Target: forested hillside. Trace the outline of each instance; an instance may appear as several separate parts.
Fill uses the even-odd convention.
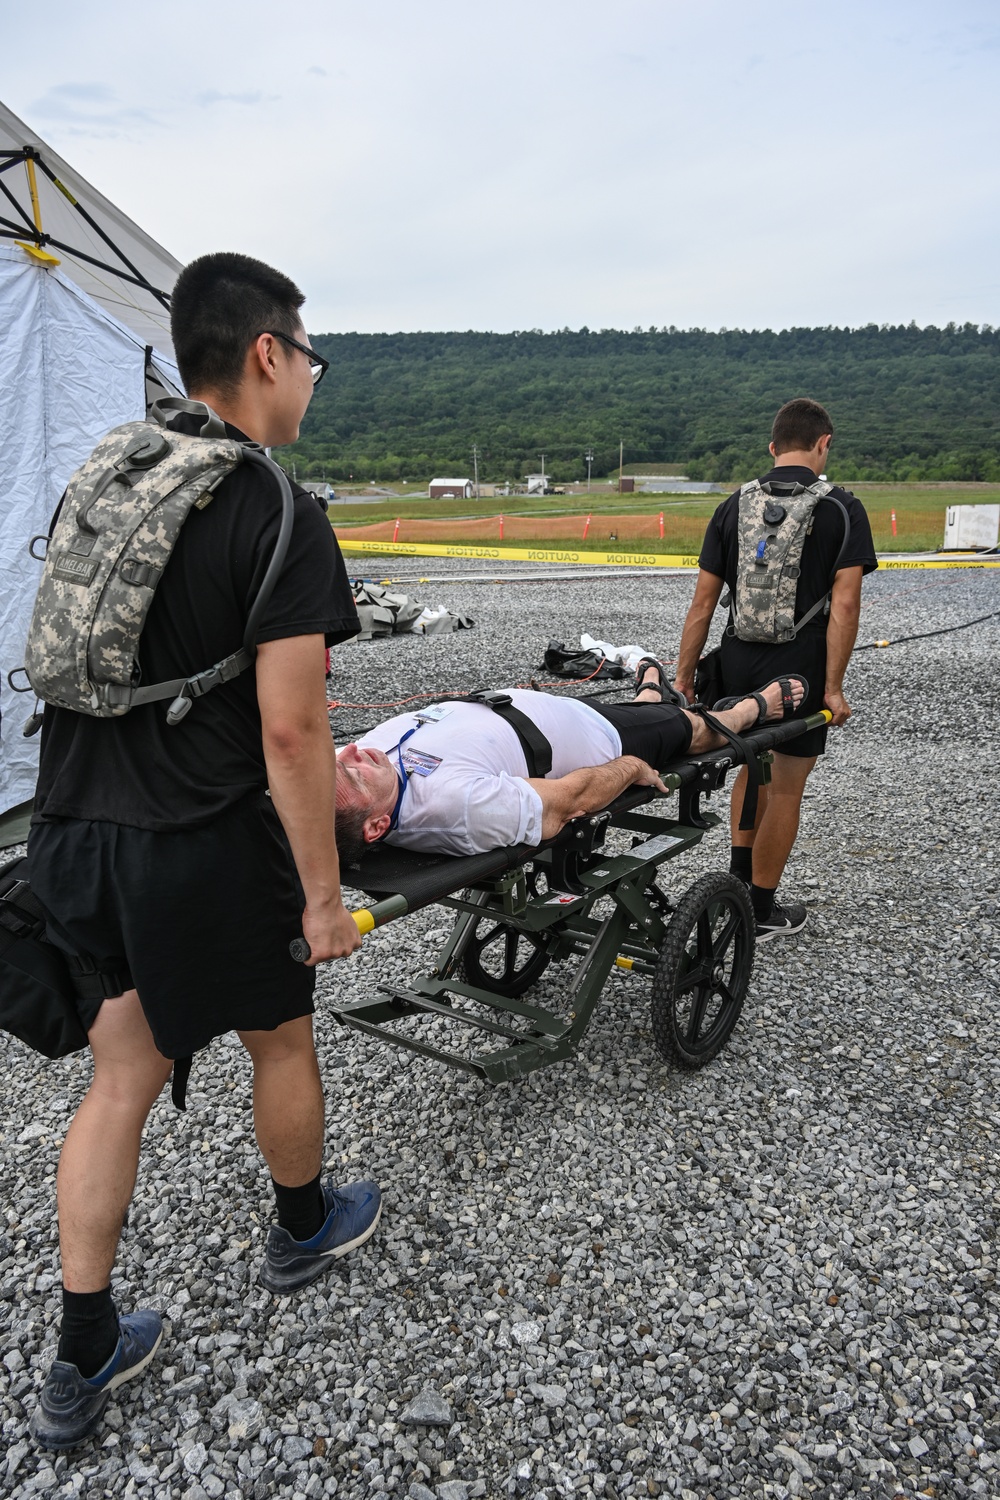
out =
[[[298,445],[285,451],[303,477],[394,479],[472,473],[472,443],[479,445],[481,478],[518,479],[541,463],[559,480],[582,477],[586,448],[593,448],[595,476],[617,467],[619,439],[624,439],[626,463],[681,463],[692,478],[727,480],[761,469],[774,410],[793,395],[812,395],[830,408],[836,428],[830,474],[843,479],[1000,479],[1000,331],[968,325],[938,329],[913,326],[705,332],[670,329],[491,333],[315,334],[312,342],[333,363],[308,412]]]

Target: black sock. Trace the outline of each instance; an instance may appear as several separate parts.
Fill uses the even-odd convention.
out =
[[[321,1187],[321,1173],[310,1182],[300,1187],[284,1187],[272,1178],[272,1184],[275,1194],[279,1226],[287,1231],[293,1239],[301,1241],[312,1238],[321,1229],[326,1217],[326,1208]]]
[[[752,881],[752,846],[736,846],[731,846],[730,873],[748,884]]]
[[[75,1293],[62,1288],[62,1317],[57,1354],[57,1360],[76,1366],[83,1378],[91,1378],[100,1370],[114,1352],[119,1336],[118,1320],[109,1285],[101,1291],[89,1293]]]
[[[765,921],[770,916],[774,901],[776,888],[765,888],[753,883],[750,888],[750,895],[755,917],[758,922]]]

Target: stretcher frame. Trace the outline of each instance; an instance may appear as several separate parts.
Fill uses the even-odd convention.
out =
[[[675,816],[660,810],[667,800],[649,788],[633,788],[600,812],[575,820],[552,840],[465,857],[429,856],[380,844],[366,853],[357,869],[344,871],[344,880],[376,900],[353,914],[362,933],[435,903],[456,914],[433,969],[404,985],[380,984],[376,995],[336,1004],[332,1014],[345,1026],[493,1082],[509,1081],[573,1056],[587,1029],[614,967],[652,978],[652,1029],[657,1050],[682,1068],[702,1067],[721,1051],[739,1018],[753,963],[754,921],[746,886],[727,873],[703,875],[676,902],[657,883],[663,866],[694,847],[721,818],[700,806],[745,760],[756,760],[762,783],[768,783],[774,748],[832,718],[827,711],[752,731],[731,745],[665,767],[661,780],[678,797]],[[564,1015],[521,998],[550,963],[577,959]],[[461,1052],[395,1026],[400,1021],[446,1019],[487,1041],[478,1051]],[[617,854],[604,853],[609,828],[632,834],[632,848]],[[492,946],[502,950],[497,968]]]

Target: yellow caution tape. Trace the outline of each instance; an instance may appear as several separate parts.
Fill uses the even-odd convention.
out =
[[[533,561],[546,564],[558,563],[666,567],[698,569],[697,555],[663,555],[646,552],[627,552],[621,551],[605,553],[570,550],[551,550],[494,546],[487,544],[476,545],[361,541],[344,538],[338,532],[338,541],[342,552],[365,553],[375,556],[387,554],[400,555],[468,558],[486,562],[508,560]]]
[[[984,556],[949,558],[911,559],[887,558],[879,555],[879,570],[941,569],[970,567],[974,568],[1000,568],[1000,557],[988,557]]]
[[[513,560],[552,564],[619,566],[698,570],[698,556],[690,554],[659,554],[648,552],[595,552],[569,549],[557,550],[495,546],[488,544],[439,544],[420,542],[386,542],[352,540],[337,534],[341,552],[378,556],[390,554],[420,557],[449,557],[473,559],[484,562]],[[879,556],[879,569],[897,570],[963,568],[1000,568],[1000,557],[979,557],[901,559]]]

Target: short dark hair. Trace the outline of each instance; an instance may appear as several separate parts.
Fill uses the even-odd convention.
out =
[[[777,454],[793,450],[811,451],[822,436],[833,433],[833,426],[830,416],[823,406],[810,398],[795,398],[782,406],[775,417],[772,428],[771,440]]]
[[[306,298],[290,278],[252,257],[232,252],[220,252],[199,257],[182,270],[171,295],[171,329],[178,368],[187,391],[207,389],[233,395],[242,378],[247,350],[260,332],[269,331],[294,337],[300,325],[299,310]]]
[[[358,866],[367,846],[364,836],[364,824],[371,813],[371,808],[367,802],[338,805],[335,810],[335,839],[341,868]]]

